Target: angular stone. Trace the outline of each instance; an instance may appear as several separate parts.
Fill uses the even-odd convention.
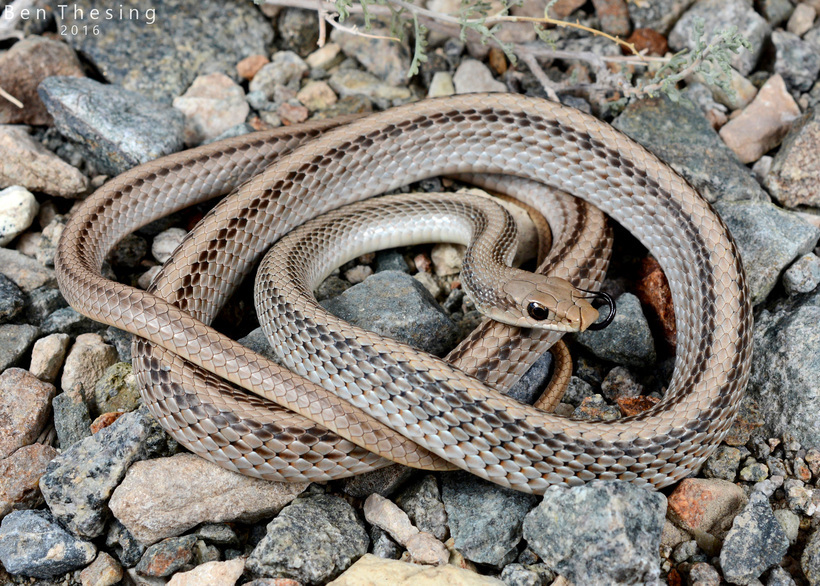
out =
[[[17,251],[4,248],[0,248],[0,272],[12,281],[25,293],[30,293],[40,287],[47,286],[56,286],[56,278],[53,270],[45,268],[36,261]]]
[[[793,125],[774,158],[770,171],[766,174],[764,183],[774,198],[786,207],[796,207],[802,205],[818,207],[820,203],[820,108],[814,108]]]
[[[52,402],[54,417],[54,426],[61,449],[66,450],[83,439],[91,435],[91,420],[88,408],[80,388],[72,388],[56,396]]]
[[[457,94],[473,93],[478,92],[506,92],[507,89],[505,84],[496,80],[489,69],[482,62],[472,59],[465,59],[461,63],[453,76],[453,83]]]
[[[688,478],[682,481],[668,499],[669,517],[684,529],[692,533],[701,531],[719,535],[729,529],[734,518],[747,503],[747,497],[740,487],[727,480]]]
[[[222,562],[218,561],[213,561],[200,565],[189,571],[174,574],[168,584],[168,586],[216,586],[233,585],[241,576],[245,567],[245,558],[237,558],[232,560]]]
[[[194,549],[197,539],[193,534],[180,537],[169,538],[148,547],[136,567],[137,573],[149,577],[167,577],[182,569],[194,560]]]
[[[0,519],[14,510],[29,509],[37,508],[43,504],[43,499],[38,486],[39,479],[45,471],[47,464],[57,455],[57,451],[51,446],[36,443],[19,448],[9,456],[0,461]]]
[[[187,145],[196,145],[215,138],[228,129],[244,122],[249,112],[250,108],[245,99],[244,89],[223,73],[212,73],[196,78],[185,94],[173,100],[173,107],[185,115],[185,140]]]
[[[336,71],[330,78],[328,82],[333,90],[342,98],[357,96],[364,96],[374,103],[383,103],[389,105],[397,101],[401,102],[410,99],[412,95],[409,89],[391,86],[373,75],[363,71],[349,69]],[[340,100],[337,106],[341,106],[344,100]],[[330,113],[332,109],[327,109],[325,113]]]
[[[97,334],[82,334],[77,337],[66,359],[60,386],[65,390],[75,389],[80,384],[82,393],[87,399],[92,397],[93,390],[100,379],[108,368],[117,362],[117,353],[113,346],[104,343],[101,336]]]
[[[462,586],[505,586],[501,580],[450,565],[435,567],[430,567],[393,560],[385,560],[370,554],[366,554],[337,579],[329,583],[328,586],[380,586],[387,583],[393,586],[433,585]]]
[[[25,324],[5,324],[0,326],[0,372],[20,364],[23,358],[31,347],[39,332],[37,327]]]
[[[141,402],[140,393],[131,363],[118,362],[108,368],[97,382],[93,392],[92,411],[94,416],[105,413],[121,411],[131,411],[137,408]]]
[[[25,298],[22,292],[12,280],[0,273],[0,324],[4,323],[13,319],[23,310],[25,303]]]
[[[809,91],[817,79],[820,68],[820,51],[811,43],[803,40],[795,34],[782,31],[774,31],[771,38],[775,48],[776,56],[774,69],[776,73],[782,76],[788,88],[793,92],[797,93]]]
[[[64,360],[70,340],[69,335],[57,333],[41,338],[36,341],[32,350],[32,357],[30,371],[33,375],[45,382],[54,383]]]
[[[54,386],[41,381],[25,370],[17,368],[8,368],[0,374],[0,459],[7,458],[20,448],[33,443],[47,423],[51,407],[51,401],[57,392]]]
[[[408,81],[408,75],[411,59],[411,53],[408,41],[398,42],[387,39],[374,39],[350,34],[340,30],[334,29],[331,35],[332,41],[339,45],[344,53],[360,62],[368,72],[376,76],[392,86],[406,85]],[[388,28],[375,23],[369,34],[385,36],[392,36]],[[363,21],[357,23],[355,18],[353,24],[358,24],[363,28]]]
[[[305,489],[306,483],[282,483],[255,479],[232,472],[191,454],[178,454],[172,457],[155,459],[134,464],[121,484],[116,488],[109,504],[115,517],[142,543],[151,544],[167,537],[178,535],[203,522],[253,522],[275,514]]]
[[[638,299],[630,293],[624,293],[616,300],[616,315],[612,322],[606,328],[596,331],[588,330],[576,335],[576,340],[583,346],[600,358],[621,364],[642,368],[650,367],[656,360],[656,354],[652,335]]]
[[[430,533],[440,540],[444,540],[448,534],[447,514],[444,507],[435,475],[429,474],[411,484],[399,494],[395,500],[397,505],[408,514],[409,518],[419,529]]]
[[[93,562],[81,572],[80,579],[83,586],[112,586],[120,581],[123,576],[123,570],[121,566],[115,559],[105,552],[101,550]]]

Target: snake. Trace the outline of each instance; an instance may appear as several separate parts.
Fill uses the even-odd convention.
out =
[[[414,102],[353,120],[321,121],[181,152],[132,169],[99,189],[68,219],[54,260],[62,294],[79,313],[135,334],[135,366],[146,402],[165,428],[194,451],[241,473],[285,480],[323,479],[369,471],[390,460],[423,469],[464,469],[495,484],[540,495],[551,485],[575,486],[596,479],[620,479],[658,490],[699,469],[731,427],[750,373],[752,318],[749,290],[740,257],[728,229],[711,207],[687,182],[649,151],[600,120],[556,102],[512,94],[467,94]],[[332,210],[430,177],[463,174],[510,176],[558,189],[593,205],[630,231],[658,261],[667,277],[675,310],[678,339],[674,372],[662,400],[641,413],[613,421],[572,420],[519,403],[451,364],[367,331],[324,329],[296,306],[279,299],[290,335],[329,358],[325,372],[337,371],[317,384],[262,358],[207,325],[269,245],[298,226]],[[233,189],[188,234],[146,292],[101,277],[104,258],[122,236],[155,218]],[[366,384],[356,384],[356,370],[367,369]],[[594,264],[578,270],[585,278]]]

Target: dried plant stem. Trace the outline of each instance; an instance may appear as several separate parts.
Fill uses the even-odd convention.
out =
[[[24,104],[12,95],[7,92],[0,86],[0,97],[4,98],[20,109],[24,108]]]

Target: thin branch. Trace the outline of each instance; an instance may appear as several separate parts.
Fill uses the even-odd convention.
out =
[[[322,0],[316,0],[319,26],[319,37],[317,41],[318,48],[324,47],[327,36],[327,28],[326,19],[329,15],[323,6]]]
[[[356,25],[349,27],[341,24],[330,15],[326,15],[324,20],[329,24],[335,28],[342,31],[355,35],[368,38],[389,40],[399,42],[401,39],[392,36],[372,34],[363,32]]]
[[[0,97],[4,98],[20,109],[24,108],[24,104],[12,95],[7,92],[0,86]]]
[[[543,70],[535,57],[532,54],[528,53],[521,56],[521,60],[526,64],[532,73],[542,86],[549,99],[555,102],[560,102],[555,89],[555,85]]]

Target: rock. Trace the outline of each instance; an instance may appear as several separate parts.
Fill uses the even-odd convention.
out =
[[[682,481],[668,498],[669,517],[685,530],[691,533],[700,531],[718,535],[729,529],[734,518],[746,504],[747,498],[742,489],[731,482],[715,479],[686,478]]]
[[[514,559],[517,554],[516,547],[522,538],[522,521],[537,501],[537,497],[506,489],[463,472],[446,473],[442,477],[442,498],[448,517],[451,534],[455,541],[455,548],[469,560],[500,567]]]
[[[816,394],[817,381],[820,376],[820,357],[816,350],[820,342],[816,325],[820,317],[820,293],[816,293],[793,304],[780,304],[770,309],[764,309],[755,321],[753,355],[764,358],[752,362],[751,376],[744,402],[755,401],[759,406],[765,421],[763,430],[767,437],[778,437],[788,430],[808,448],[819,448],[820,426],[816,413],[820,406],[820,397]]]
[[[122,411],[131,411],[137,408],[141,402],[140,393],[131,363],[118,362],[107,369],[95,386],[92,404],[92,411],[95,416],[104,413]]]
[[[319,37],[319,26],[316,11],[286,7],[280,12],[277,23],[277,28],[281,41],[282,46],[295,52],[303,58],[316,49]]]
[[[159,263],[165,263],[170,257],[182,241],[187,233],[186,231],[180,228],[168,228],[154,237],[151,249],[152,254]]]
[[[196,531],[195,535],[200,539],[211,544],[223,546],[238,546],[240,542],[238,537],[229,524],[221,523],[206,523],[199,527]]]
[[[799,3],[795,8],[788,21],[787,26],[788,32],[800,37],[812,28],[817,13],[814,7],[805,3]]]
[[[245,558],[237,558],[232,560],[222,562],[218,561],[209,562],[198,566],[192,570],[175,574],[168,583],[168,586],[224,586],[233,585],[240,577],[244,571],[245,563]]]
[[[543,501],[525,518],[523,526],[524,536],[532,550],[539,555],[547,566],[576,584],[622,584],[645,583],[658,579],[660,572],[658,554],[666,507],[666,498],[661,494],[623,481],[593,481],[587,484],[570,489],[553,486],[546,491]],[[584,555],[576,555],[583,550]]]
[[[674,23],[677,22],[680,16],[695,0],[657,0],[650,3],[629,3],[629,15],[636,29],[648,28],[654,30],[663,35],[667,34]]]
[[[369,541],[365,528],[350,505],[339,497],[322,494],[313,494],[295,500],[283,509],[267,526],[267,533],[251,553],[246,562],[247,567],[254,575],[291,578],[307,584],[324,583],[336,577],[367,552]]]
[[[0,372],[19,364],[31,346],[38,334],[38,329],[32,325],[5,324],[0,326]]]
[[[623,38],[629,36],[631,30],[631,26],[629,16],[629,10],[625,0],[593,0],[593,5],[597,16],[600,21],[601,30],[609,34]]]
[[[462,261],[466,247],[447,243],[438,243],[432,247],[430,258],[437,276],[446,276],[461,273]]]
[[[25,293],[30,293],[43,286],[56,286],[56,278],[53,270],[45,268],[36,261],[19,252],[4,248],[0,248],[0,272],[14,283]]]
[[[311,69],[316,70],[316,69],[327,70],[336,62],[341,61],[340,53],[342,48],[336,43],[330,42],[317,49],[308,55],[305,60]]]
[[[314,114],[313,119],[322,120],[350,114],[361,114],[373,111],[371,100],[362,95],[351,95],[340,99],[337,103],[322,111]]]
[[[808,293],[817,287],[820,282],[820,257],[812,253],[809,253],[799,258],[784,272],[782,281],[787,294],[794,295]]]
[[[625,40],[633,44],[638,52],[645,51],[647,55],[661,56],[665,55],[668,50],[668,44],[666,38],[661,34],[650,28],[638,28]]]
[[[25,127],[13,126],[0,126],[0,148],[4,153],[3,164],[0,168],[0,185],[22,187],[29,190],[46,193],[50,195],[73,198],[85,193],[88,187],[88,180],[79,170],[65,162],[29,135]]]
[[[393,560],[386,560],[370,554],[366,554],[338,578],[327,585],[330,586],[379,586],[383,584],[389,584],[393,586],[407,586],[424,584],[435,585],[460,586],[504,586],[505,583],[497,579],[450,565],[435,567],[424,566]]]
[[[184,147],[184,116],[178,111],[146,98],[142,95],[115,85],[104,85],[86,78],[51,77],[41,83],[38,91],[61,134],[74,142],[102,173],[113,176],[121,173],[134,166],[180,150]]]
[[[106,537],[105,543],[108,548],[115,553],[124,567],[130,568],[136,565],[147,548],[143,545],[114,517],[109,524],[109,528]]]
[[[787,509],[781,509],[774,511],[774,515],[791,544],[794,544],[797,540],[800,523],[800,518],[798,515]]]
[[[820,229],[805,222],[802,218],[768,203],[758,202],[718,202],[715,207],[720,216],[727,225],[738,246],[751,292],[752,303],[757,304],[764,301],[777,283],[783,270],[798,257],[812,250],[820,237]]]
[[[29,371],[36,377],[45,382],[54,383],[61,367],[63,363],[70,340],[69,336],[65,334],[57,333],[38,339],[33,346],[32,352],[31,365]]]
[[[181,570],[193,561],[194,557],[193,549],[197,540],[196,536],[192,535],[166,539],[148,547],[136,567],[136,571],[143,576],[152,577],[167,577]]]
[[[790,0],[760,0],[756,6],[761,15],[774,27],[780,25],[788,19],[794,8]]]
[[[239,76],[244,79],[250,81],[263,66],[270,62],[267,56],[259,54],[255,55],[252,55],[243,59],[237,63],[236,69]]]
[[[164,538],[178,535],[203,522],[254,522],[277,513],[307,486],[303,483],[281,483],[251,478],[224,469],[192,454],[178,454],[172,457],[138,462],[131,467],[122,483],[115,490],[109,505],[115,517],[143,544],[152,544]]]
[[[789,548],[788,538],[774,516],[767,497],[756,491],[750,497],[749,502],[742,512],[735,517],[732,527],[725,539],[720,554],[720,562],[725,578],[730,582],[738,584],[750,584],[767,569],[779,563]]]
[[[93,538],[102,534],[109,515],[108,501],[112,493],[122,480],[128,468],[136,461],[168,453],[173,448],[168,437],[145,407],[118,419],[113,425],[75,444],[52,461],[40,482],[40,488],[51,511],[60,522],[78,536]]]
[[[88,57],[108,81],[167,105],[189,86],[197,76],[217,72],[235,76],[235,64],[248,55],[268,54],[274,37],[272,26],[251,2],[239,2],[226,11],[223,3],[209,0],[171,0],[156,4],[143,0],[136,0],[124,10],[137,9],[139,18],[120,18],[100,24],[101,35],[71,35],[66,38],[74,48]],[[62,13],[56,12],[58,28],[64,25],[68,28],[92,24],[87,19],[79,18],[76,12],[69,8]],[[102,14],[112,6],[103,0],[91,0],[83,4],[81,14],[87,17],[94,8]]]
[[[33,195],[24,187],[12,186],[0,191],[0,246],[6,246],[30,227],[39,210],[39,206]]]
[[[791,130],[784,140],[779,151],[775,156],[770,170],[765,177],[764,183],[774,198],[786,207],[796,207],[800,205],[820,206],[820,157],[820,108],[815,108],[807,113],[802,119],[794,123]]]
[[[44,286],[34,290],[27,295],[25,310],[25,319],[31,323],[41,324],[49,315],[57,310],[67,306],[67,302],[60,293],[59,289],[48,286]]]
[[[86,566],[94,559],[96,548],[92,543],[78,539],[59,526],[47,511],[26,510],[12,512],[4,518],[0,527],[0,561],[9,573],[44,578],[57,577],[69,571]]]
[[[466,59],[461,62],[453,76],[453,82],[456,94],[461,94],[481,92],[506,92],[507,89],[505,84],[494,79],[492,73],[482,62],[472,59]]]
[[[65,226],[65,216],[58,215],[43,229],[41,236],[38,242],[38,247],[35,253],[35,257],[40,264],[50,268],[54,267],[54,259],[60,237]]]
[[[334,29],[331,35],[331,40],[340,46],[341,50],[348,56],[356,59],[369,72],[392,86],[406,85],[408,81],[408,75],[411,59],[411,50],[406,39],[402,42],[386,39],[376,39],[350,34],[342,30]],[[384,36],[393,36],[388,28],[379,24],[374,24],[369,34]],[[363,28],[364,23],[362,19],[353,18],[353,22]]]
[[[352,287],[333,299],[325,300],[322,304],[327,310],[361,328],[390,337],[436,355],[443,355],[456,344],[457,328],[441,309],[429,293],[413,277],[397,271],[384,271],[373,275],[364,282]]]
[[[669,47],[675,51],[686,49],[694,50],[696,41],[692,38],[696,20],[701,19],[704,23],[703,41],[711,41],[714,35],[724,28],[723,23],[730,23],[737,28],[740,35],[750,42],[751,51],[741,48],[739,53],[731,56],[731,65],[743,75],[748,75],[754,69],[770,31],[770,27],[766,20],[754,11],[751,5],[742,0],[703,0],[694,4],[677,22],[668,37]]]
[[[272,56],[271,62],[262,67],[248,86],[251,92],[262,91],[269,100],[275,99],[275,91],[282,86],[295,86],[295,90],[299,88],[299,81],[308,73],[309,69],[303,59],[291,51],[279,51]]]
[[[739,476],[742,481],[755,483],[766,479],[768,475],[768,469],[766,465],[758,463],[754,463],[743,467],[740,471]]]
[[[185,115],[185,143],[193,146],[215,138],[228,129],[244,122],[250,110],[243,89],[230,78],[222,73],[211,73],[211,74],[197,77],[185,93],[173,101],[173,107]]]
[[[413,474],[413,469],[399,464],[395,464],[381,468],[362,474],[352,476],[342,480],[342,489],[344,493],[355,498],[364,498],[374,493],[384,496],[389,496]]]
[[[620,398],[627,398],[636,397],[642,394],[643,390],[643,386],[636,381],[634,376],[628,369],[619,366],[612,369],[605,377],[601,385],[603,395],[610,400],[616,400]]]
[[[774,71],[781,76],[789,90],[796,93],[801,93],[810,90],[820,71],[820,54],[813,44],[802,40],[799,36],[789,32],[779,31],[774,31],[771,37],[776,53]]]
[[[105,325],[90,319],[80,314],[70,307],[65,307],[54,311],[45,318],[41,325],[41,330],[43,334],[48,335],[55,333],[62,333],[78,337],[88,332],[99,331],[106,327]]]
[[[297,93],[296,98],[307,107],[310,112],[314,112],[326,109],[336,103],[338,99],[335,93],[326,81],[314,81],[309,83]]]
[[[328,81],[332,89],[342,98],[354,96],[366,96],[373,104],[383,104],[388,106],[394,103],[400,103],[410,99],[412,95],[409,89],[391,86],[373,75],[363,71],[351,69],[340,69],[333,74]],[[332,108],[325,111],[330,112]]]
[[[98,554],[95,560],[80,573],[80,579],[83,586],[112,586],[120,581],[123,577],[123,570],[121,566],[115,559],[105,552],[101,550]]]
[[[402,557],[403,548],[396,543],[385,531],[376,526],[371,526],[369,534],[372,545],[372,553],[380,558],[389,559],[398,559]]]
[[[820,583],[820,529],[815,529],[808,541],[801,557],[801,569],[808,580],[811,586],[815,586]]]
[[[66,450],[83,439],[91,435],[91,420],[88,408],[80,388],[72,388],[56,396],[52,403],[54,411],[54,423],[57,436],[61,449]]]
[[[656,355],[652,335],[638,300],[635,296],[629,293],[624,293],[616,301],[616,314],[611,324],[602,330],[596,331],[587,330],[576,335],[576,340],[583,346],[600,358],[621,364],[642,368],[650,367],[656,360]]]
[[[441,71],[437,71],[433,76],[429,86],[427,97],[430,98],[449,96],[455,94],[455,88],[453,78],[449,72]]]
[[[720,136],[743,163],[752,163],[770,150],[778,145],[789,130],[793,122],[800,114],[799,108],[787,91],[781,75],[773,75],[760,90],[754,100],[738,115],[721,128]]]
[[[739,162],[697,107],[681,102],[675,103],[665,96],[647,98],[631,103],[613,122],[613,126],[641,144],[659,157],[690,182],[695,189],[709,201],[754,199],[767,201],[767,196],[747,168]],[[675,134],[676,141],[668,141],[671,132]]]
[[[720,445],[716,451],[707,459],[701,471],[704,477],[722,479],[730,482],[734,481],[737,474],[741,456],[740,450],[736,448]]]
[[[51,125],[52,120],[37,94],[37,86],[46,77],[58,75],[84,77],[84,71],[74,51],[65,43],[48,38],[32,35],[17,42],[7,51],[0,55],[0,79],[4,80],[5,89],[24,104],[24,108],[18,108],[5,99],[0,101],[0,124]]]
[[[430,533],[440,540],[446,539],[448,533],[447,516],[435,476],[428,474],[409,486],[399,494],[395,500],[397,505],[408,514],[409,518],[420,530]]]
[[[621,417],[620,410],[617,406],[607,404],[602,395],[598,394],[584,398],[573,412],[571,416],[579,419],[595,421],[599,420],[604,421],[612,421]]]
[[[8,368],[0,374],[0,460],[9,457],[17,450],[34,442],[46,424],[50,413],[50,403],[56,392],[55,386],[41,381],[21,368]]]
[[[4,275],[0,273],[0,324],[10,321],[16,317],[23,310],[25,303],[25,298],[22,292],[13,281]]]
[[[309,114],[309,110],[301,104],[293,104],[289,102],[286,102],[277,109],[277,114],[285,126],[296,124],[298,124],[307,120]]]
[[[758,88],[751,82],[734,69],[730,69],[730,75],[728,80],[724,74],[716,74],[716,79],[726,82],[735,93],[729,93],[718,84],[705,77],[700,73],[695,73],[692,79],[697,82],[705,85],[712,93],[713,98],[719,103],[727,107],[732,111],[744,108],[749,105],[758,93]]]
[[[77,385],[81,385],[84,396],[89,399],[98,380],[102,377],[106,369],[117,362],[117,353],[113,346],[104,343],[101,336],[97,334],[80,334],[76,339],[66,359],[61,382],[61,388],[67,390],[74,389]]]
[[[5,458],[0,461],[0,520],[14,510],[32,509],[42,506],[43,500],[38,485],[39,479],[45,471],[48,462],[57,455],[57,451],[50,446],[36,443],[21,447]]]
[[[53,270],[44,267],[35,260],[18,251],[0,247],[0,273],[11,281],[24,293],[30,294],[41,287],[47,289],[56,287],[56,278]],[[31,294],[27,302],[31,302]]]
[[[446,547],[430,533],[422,532],[410,522],[408,515],[392,502],[377,494],[372,494],[365,501],[363,511],[367,521],[389,533],[397,542],[405,546],[411,558],[417,563],[440,565],[446,564],[449,558],[449,553]]]

